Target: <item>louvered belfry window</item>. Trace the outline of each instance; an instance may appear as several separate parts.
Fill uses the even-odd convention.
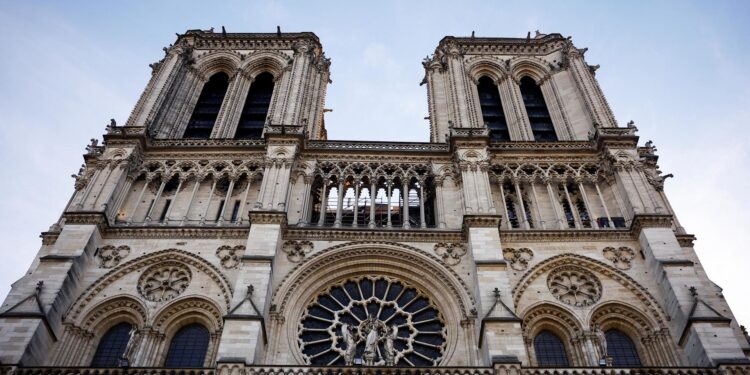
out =
[[[558,139],[542,92],[540,88],[533,79],[527,76],[521,79],[520,84],[520,89],[534,137],[534,141],[557,141]]]
[[[227,73],[219,72],[210,77],[204,86],[199,97],[185,131],[183,138],[209,139],[216,121],[228,87],[229,79]]]
[[[504,113],[498,88],[489,77],[484,76],[480,78],[477,87],[478,91],[483,120],[489,129],[491,141],[510,141],[508,126]]]
[[[252,83],[246,98],[235,135],[235,139],[258,139],[261,137],[268,112],[274,87],[273,76],[268,72],[259,74]]]

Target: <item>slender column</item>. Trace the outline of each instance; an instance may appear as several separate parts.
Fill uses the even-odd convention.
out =
[[[318,222],[318,226],[324,226],[325,224],[325,219],[327,208],[327,178],[323,178],[323,183],[321,195],[321,200],[320,213]]]
[[[608,209],[603,198],[601,191],[597,182],[594,182],[594,185],[597,192],[597,195],[602,206],[608,221],[609,227],[610,228],[614,228],[614,224]]]
[[[512,229],[512,224],[509,219],[509,213],[505,198],[505,194],[503,184],[503,180],[500,178],[498,178],[498,183],[500,191],[500,197],[505,216],[505,219],[506,225],[508,229]]]
[[[133,210],[127,222],[128,226],[132,223],[145,191],[152,179],[150,177],[146,177],[144,180],[144,184],[140,192],[133,208]]]
[[[343,193],[344,181],[341,179],[339,179],[338,190],[337,205],[336,216],[334,224],[334,227],[340,227],[342,223],[342,217],[343,203],[344,191]]]
[[[535,182],[531,180],[530,184],[532,192],[532,195],[536,209],[539,221],[542,229],[546,229],[546,224],[542,216],[541,210],[537,194],[535,187]]]
[[[614,198],[615,196],[615,201],[620,212],[627,222],[630,223],[632,220],[632,211],[625,210],[626,205],[622,202],[623,197],[620,195],[622,194],[619,188],[616,179],[614,185],[610,180],[605,180],[610,189],[613,193]],[[627,199],[627,197],[624,198]],[[632,210],[632,204],[631,207]]]
[[[270,167],[267,162],[264,168],[264,171],[262,175],[261,189],[260,189],[255,206],[256,209],[263,209],[263,200],[265,195],[266,187],[268,183],[268,179],[270,178]]]
[[[306,226],[308,223],[308,214],[310,210],[311,185],[312,179],[307,176],[303,176],[304,187],[303,192],[303,199],[300,219],[298,221],[298,226]]]
[[[212,187],[211,187],[204,212],[200,220],[200,225],[202,225],[205,223],[208,212],[213,195],[217,182],[217,178],[214,176],[212,176]]]
[[[573,215],[576,228],[578,229],[582,228],[582,224],[578,215],[576,206],[575,205],[572,201],[571,199],[565,182],[563,182],[564,193],[565,193],[568,204],[572,214]]]
[[[560,212],[559,204],[557,201],[556,196],[551,186],[549,178],[547,178],[545,182],[548,193],[549,199],[555,213],[556,218],[558,225],[560,229],[566,229],[565,225]]]
[[[184,224],[188,217],[190,209],[191,209],[194,199],[195,196],[200,184],[200,180],[198,176],[196,176],[195,179],[195,183],[193,187],[192,191],[188,204],[181,221],[179,225],[184,225]]]
[[[82,209],[85,202],[94,186],[96,181],[98,178],[100,174],[101,170],[97,168],[94,173],[90,180],[88,181],[87,185],[84,189],[83,194],[80,200],[76,205],[76,207],[78,210]]]
[[[577,182],[578,182],[578,187],[584,202],[584,205],[588,213],[592,228],[594,229],[598,229],[598,222],[597,224],[596,219],[593,215],[593,212],[587,196],[587,194],[584,188],[583,182],[580,178]]]
[[[168,225],[170,220],[170,216],[173,209],[177,202],[177,199],[184,181],[185,181],[185,178],[180,177],[179,180],[178,185],[176,189],[173,203],[168,207],[165,217],[165,225]]]
[[[375,223],[375,201],[377,192],[376,189],[376,180],[372,180],[371,182],[370,195],[371,199],[370,204],[370,222],[368,223],[368,227],[371,228],[375,228],[376,224]]]
[[[419,188],[420,188],[419,192],[420,214],[420,227],[422,228],[426,228],[425,211],[424,202],[425,204],[424,189],[424,181],[420,181]]]
[[[409,195],[409,184],[408,180],[403,181],[402,188],[402,193],[403,205],[402,214],[403,228],[410,228],[409,217],[409,201],[408,203]]]
[[[521,192],[518,180],[517,179],[513,181],[514,183],[515,189],[517,196],[522,216],[522,221],[524,229],[530,229],[530,225],[528,221],[523,199],[523,196]]]
[[[247,204],[247,199],[251,185],[253,180],[250,175],[246,175],[247,183],[247,185],[243,194],[243,197],[241,201],[240,208],[239,217],[238,215],[237,224],[240,225],[243,221],[243,219],[246,208],[245,208]],[[309,191],[308,189],[308,193],[309,195]],[[309,185],[308,188],[309,190]]]
[[[444,219],[445,215],[445,209],[443,193],[443,186],[444,180],[435,180],[436,197],[437,209],[437,216],[436,220],[438,221],[440,228],[446,228],[447,224]]]
[[[159,198],[160,198],[164,188],[167,181],[167,179],[162,178],[162,180],[159,188],[153,202],[149,208],[149,209],[144,220],[144,225],[148,225],[150,223],[151,219],[151,215],[158,202]]]
[[[229,204],[229,199],[230,199],[232,195],[235,182],[235,178],[230,178],[230,182],[228,188],[227,193],[225,197],[225,201],[220,211],[218,219],[218,225],[222,225],[224,221],[224,219],[226,208]]]
[[[353,217],[353,221],[352,226],[355,227],[357,226],[358,215],[359,195],[359,191],[361,182],[357,181],[354,185],[355,185],[355,201]]]
[[[392,227],[391,212],[391,200],[392,186],[392,182],[387,180],[386,184],[387,188],[387,227],[390,228]]]
[[[122,206],[123,203],[128,194],[131,187],[134,181],[134,177],[126,176],[126,181],[122,189],[118,194],[115,200],[115,204],[113,205],[111,210],[108,216],[111,222],[116,222],[117,214]]]
[[[102,198],[101,194],[104,190],[111,177],[114,173],[114,169],[116,166],[112,164],[108,165],[110,166],[106,166],[102,169],[109,169],[109,173],[106,175],[99,191],[99,195],[92,201],[91,208],[96,211],[96,206],[97,202],[101,200]],[[117,187],[115,186],[110,192],[104,201],[105,204],[111,195]]]

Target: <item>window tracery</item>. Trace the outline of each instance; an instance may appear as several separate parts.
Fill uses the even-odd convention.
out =
[[[577,307],[583,307],[592,305],[601,298],[602,290],[602,285],[598,278],[593,274],[579,267],[571,266],[563,266],[549,272],[547,283],[548,287],[553,296],[563,303]]]
[[[189,268],[183,264],[178,262],[164,262],[151,267],[144,271],[139,280],[138,286],[138,290],[141,295],[149,301],[160,302],[173,299],[181,294],[189,286],[192,276],[192,274]]]
[[[561,367],[565,367],[569,366],[569,363],[565,347],[561,339],[556,335],[548,330],[544,330],[535,336],[534,341],[534,347],[538,366]]]
[[[383,365],[387,362],[403,366],[434,366],[441,362],[446,344],[446,329],[443,317],[431,300],[419,290],[397,279],[384,276],[366,276],[340,282],[329,287],[309,304],[299,324],[299,336],[300,348],[307,363],[317,365],[342,365],[355,358],[368,361],[369,351],[375,352],[371,363]],[[390,343],[387,338],[389,334],[394,334]]]
[[[130,323],[123,322],[112,327],[104,334],[100,340],[91,363],[91,367],[120,367],[120,360],[125,353],[127,347],[130,340],[130,333],[133,327]]]
[[[180,328],[171,339],[164,366],[170,368],[190,368],[203,367],[209,344],[209,332],[202,324],[193,323]]]

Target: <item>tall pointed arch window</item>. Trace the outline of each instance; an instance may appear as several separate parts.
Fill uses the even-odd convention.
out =
[[[236,139],[252,139],[261,137],[268,112],[274,87],[274,78],[270,73],[265,72],[258,75],[252,83],[250,87],[244,104],[235,136]]]
[[[521,79],[520,84],[520,89],[535,141],[557,141],[558,139],[542,92],[540,88],[532,78],[526,76]]]
[[[183,327],[175,334],[171,341],[165,363],[165,367],[174,368],[188,368],[203,367],[209,343],[209,332],[203,325],[195,323]]]
[[[93,359],[91,363],[91,367],[118,367],[120,359],[125,353],[130,336],[129,334],[133,326],[128,323],[120,323],[110,328],[102,337],[98,345]]]
[[[561,367],[567,367],[569,364],[565,347],[561,339],[556,335],[548,330],[544,330],[538,334],[534,339],[534,349],[536,356],[538,366]]]
[[[479,79],[477,87],[483,120],[489,129],[491,141],[509,141],[510,139],[507,122],[503,110],[498,88],[494,83],[492,79],[486,76],[484,76]]]
[[[183,138],[191,138],[206,139],[210,137],[212,131],[217,118],[229,84],[229,78],[226,73],[220,72],[210,77],[204,86],[199,97],[185,131]]]
[[[605,335],[607,343],[607,354],[612,358],[614,367],[641,367],[641,362],[634,343],[627,335],[620,331],[615,329],[613,329],[606,332]]]

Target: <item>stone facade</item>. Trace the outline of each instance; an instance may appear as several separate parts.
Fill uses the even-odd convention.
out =
[[[38,373],[61,367],[90,367],[112,327],[125,323],[131,328],[121,366],[168,368],[175,338],[185,325],[200,325],[207,333],[200,372],[242,373],[250,372],[318,373],[318,366],[366,366],[392,372],[391,366],[439,366],[444,373],[491,374],[547,371],[535,339],[543,332],[559,338],[567,368],[616,365],[620,360],[607,335],[613,331],[630,338],[640,364],[661,373],[678,366],[682,372],[746,373],[750,345],[720,291],[707,277],[693,249],[694,236],[682,229],[662,189],[666,176],[658,170],[656,148],[649,142],[639,147],[634,123],[619,128],[582,50],[557,33],[524,38],[444,38],[424,63],[431,125],[430,143],[400,143],[327,140],[323,107],[330,63],[313,33],[245,34],[192,30],[180,35],[159,62],[152,64],[153,75],[126,124],[108,126],[102,145],[92,140],[76,178],[73,195],[60,220],[42,234],[42,246],[26,275],[16,282],[0,309],[0,362],[6,371]],[[183,138],[210,78],[219,72],[229,77],[208,137]],[[272,74],[273,90],[260,137],[235,138],[258,75]],[[477,86],[493,84],[509,140],[499,140]],[[555,141],[538,141],[538,111],[529,106],[528,79],[543,96],[542,106]]]

